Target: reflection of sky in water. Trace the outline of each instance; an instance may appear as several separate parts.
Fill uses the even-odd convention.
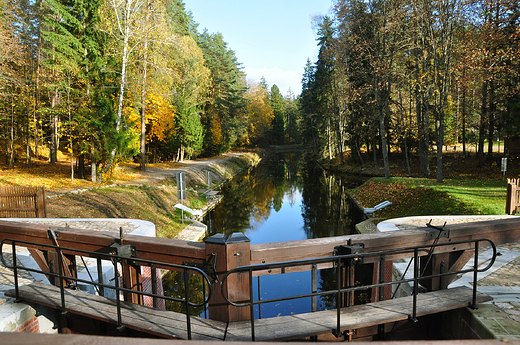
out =
[[[243,232],[250,240],[251,244],[257,244],[304,240],[309,236],[314,238],[348,234],[351,230],[350,209],[347,198],[343,191],[346,185],[352,188],[360,184],[345,178],[327,178],[316,165],[308,165],[301,155],[277,155],[263,161],[245,177],[238,176],[223,188],[224,201],[212,212],[213,217],[211,222],[210,233],[225,233],[229,235],[235,232]],[[264,300],[311,293],[311,271],[260,277],[260,298]],[[261,308],[261,318],[311,312],[311,298],[263,304]],[[322,278],[329,279],[326,271],[319,271],[317,276],[318,290],[322,286]],[[253,277],[254,300],[258,300],[258,277]],[[325,309],[325,300],[318,298],[318,310]],[[254,312],[258,318],[258,305]]]
[[[255,244],[301,240],[307,239],[307,236],[303,230],[304,223],[301,210],[302,202],[302,196],[299,191],[294,190],[284,194],[282,205],[278,213],[273,207],[267,220],[256,221],[251,216],[250,223],[250,228],[246,229],[245,234],[251,241],[251,244]],[[297,295],[311,293],[311,272],[307,271],[260,277],[261,299],[269,299],[287,297]],[[306,298],[265,304],[261,306],[262,310],[261,317],[263,318],[302,313],[311,311],[311,302],[310,298]],[[253,278],[255,300],[258,300],[258,278]],[[255,309],[255,317],[258,317],[258,305]]]
[[[250,228],[246,229],[245,234],[250,240],[251,244],[255,244],[301,240],[308,239],[303,229],[304,222],[301,213],[302,197],[299,191],[292,192],[294,193],[284,195],[282,206],[278,212],[271,208],[270,216],[266,220],[260,221],[255,221],[253,217],[250,220]]]

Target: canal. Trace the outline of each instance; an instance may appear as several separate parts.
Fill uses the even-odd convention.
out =
[[[206,217],[205,222],[208,227],[208,236],[218,233],[231,234],[237,232],[244,233],[253,244],[277,242],[346,235],[355,231],[355,224],[362,220],[362,215],[352,203],[347,191],[360,185],[364,179],[352,176],[330,175],[302,152],[274,154],[264,159],[260,164],[237,176],[222,187],[223,201]],[[311,272],[298,272],[289,274],[259,277],[254,287],[254,292],[257,298],[268,299],[308,293],[311,289]],[[271,317],[295,313],[310,312],[312,302],[308,299],[288,301],[263,305],[260,312],[255,310],[257,317]],[[326,276],[333,276],[332,270],[319,270],[318,275],[319,290],[325,288],[324,283],[333,281]],[[318,301],[317,310],[332,308],[334,301],[322,299]]]

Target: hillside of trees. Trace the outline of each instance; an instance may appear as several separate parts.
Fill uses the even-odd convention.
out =
[[[468,147],[476,147],[479,165],[493,152],[493,142],[520,134],[520,8],[517,0],[441,0],[435,1],[369,0],[336,0],[330,15],[317,18],[314,22],[319,50],[317,61],[308,60],[302,79],[302,93],[282,95],[277,85],[269,86],[266,80],[248,82],[241,64],[220,33],[201,32],[181,0],[0,0],[0,136],[4,144],[0,149],[6,168],[23,163],[28,167],[36,157],[56,163],[59,151],[70,156],[71,170],[84,177],[86,164],[92,167],[89,179],[102,181],[120,161],[134,159],[145,170],[147,162],[164,161],[218,155],[238,146],[262,146],[301,143],[311,146],[321,159],[342,161],[348,153],[360,163],[383,160],[385,176],[390,177],[391,153],[402,152],[409,167],[411,154],[418,157],[422,176],[430,176],[430,155],[436,155],[436,179],[442,182],[443,152],[447,145],[461,144],[464,155]]]

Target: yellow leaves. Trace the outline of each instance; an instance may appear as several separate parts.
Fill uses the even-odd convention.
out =
[[[166,142],[168,135],[172,133],[174,126],[174,118],[175,112],[174,108],[170,102],[160,95],[150,93],[147,98],[146,103],[146,123],[148,127],[148,131],[149,137],[153,138],[161,142]]]
[[[154,92],[147,93],[145,112],[145,118],[147,137],[147,141],[153,140],[157,140],[161,142],[166,142],[168,138],[167,137],[172,135],[174,126],[175,109],[168,99],[163,96],[165,93],[155,89]],[[141,116],[139,108],[129,108],[124,110],[128,115],[129,122],[133,124],[133,128],[136,133],[140,133]]]
[[[248,133],[251,140],[265,136],[266,132],[271,128],[272,121],[274,117],[274,113],[272,108],[268,103],[268,91],[263,88],[262,86],[257,83],[251,83],[249,87],[246,97],[249,101],[248,107],[247,107],[249,119]]]

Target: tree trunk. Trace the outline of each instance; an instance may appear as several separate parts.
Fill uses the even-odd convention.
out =
[[[417,83],[415,88],[416,108],[416,112],[419,141],[418,145],[419,147],[420,171],[425,177],[429,177],[430,172],[429,165],[428,148],[429,150],[429,125],[427,120],[428,114],[426,113],[423,105],[424,99],[422,92],[420,89],[420,85]],[[416,80],[420,80],[419,73],[419,61],[418,52],[416,52],[415,69],[415,74]]]
[[[14,98],[14,93],[12,94],[11,111],[11,116],[10,137],[10,152],[9,167],[12,168],[14,167],[14,128],[15,120],[14,122],[15,117],[14,112],[14,107],[15,103]]]
[[[90,152],[91,160],[91,181],[93,182],[97,182],[97,170],[95,153],[93,148],[92,147]]]
[[[464,85],[463,89],[462,102],[462,134],[463,152],[463,156],[466,157],[466,88]]]
[[[69,141],[70,155],[71,177],[71,183],[75,182],[74,181],[74,164],[73,143],[72,122],[72,116],[70,100],[70,89],[71,87],[70,76],[68,80],[67,95],[67,106],[69,125]]]
[[[493,151],[494,135],[494,125],[495,121],[494,120],[496,111],[495,94],[495,89],[494,82],[492,79],[489,83],[489,101],[488,124],[488,155],[492,155]]]
[[[148,55],[148,45],[149,41],[148,36],[148,29],[144,39],[143,52],[143,71],[141,91],[141,166],[141,171],[146,171],[146,98],[147,76],[147,69],[148,65],[147,61]],[[146,12],[145,23],[148,23],[149,19],[150,9],[150,1],[147,1],[147,8]]]
[[[482,87],[482,96],[481,111],[480,124],[479,133],[478,154],[477,152],[478,158],[478,167],[482,166],[484,162],[484,148],[485,130],[488,110],[487,105],[487,101],[488,95],[487,93],[488,89],[488,85],[487,81],[484,81]]]
[[[36,55],[37,55],[35,79],[35,98],[34,121],[35,128],[34,137],[35,142],[34,145],[34,153],[35,157],[39,157],[39,117],[38,115],[39,109],[40,79],[40,75],[41,71],[40,69],[41,61],[41,49],[43,42],[41,35],[41,27],[43,19],[43,15],[42,11],[43,7],[43,0],[38,0],[38,6],[37,4],[38,12],[38,38],[37,51]]]
[[[444,140],[444,111],[442,108],[439,115],[439,122],[437,140],[437,182],[440,183],[443,181],[443,170],[442,172],[443,167],[442,163],[443,157],[442,151]]]
[[[84,154],[80,154],[78,158],[78,178],[80,179],[84,179],[85,177],[85,156]]]

